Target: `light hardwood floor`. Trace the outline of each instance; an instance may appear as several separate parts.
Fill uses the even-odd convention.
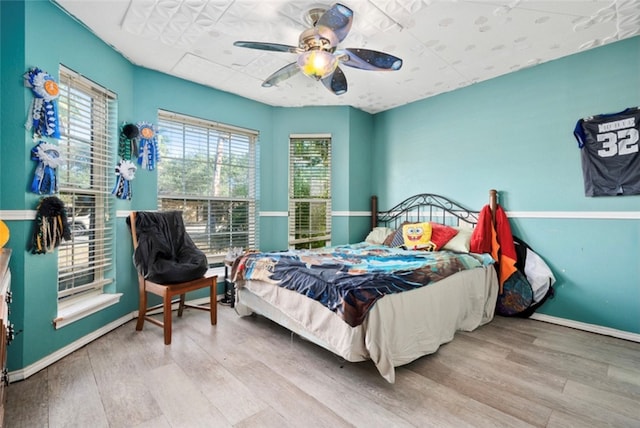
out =
[[[9,385],[5,427],[283,427],[608,427],[640,427],[640,344],[531,320],[499,318],[473,332],[461,332],[434,354],[397,369],[395,385],[386,383],[371,362],[349,363],[261,317],[240,318],[228,306],[219,306],[217,326],[211,326],[205,312],[186,310],[183,318],[174,322],[173,345],[164,346],[161,328],[147,324],[142,332],[135,332],[133,320],[25,380]]]

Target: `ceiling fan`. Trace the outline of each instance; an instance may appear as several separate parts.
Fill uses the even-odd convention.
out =
[[[344,40],[351,28],[353,17],[353,10],[337,2],[327,10],[320,8],[314,8],[308,11],[306,18],[311,27],[301,33],[299,37],[298,46],[294,46],[267,42],[239,41],[234,42],[234,46],[269,51],[294,53],[298,55],[297,61],[291,63],[278,70],[270,76],[262,83],[262,87],[271,87],[291,77],[300,72],[322,82],[324,86],[336,95],[347,93],[347,83],[346,78],[339,64],[364,70],[383,71],[392,71],[399,70],[402,65],[402,59],[380,51],[357,48],[337,49],[337,45]]]

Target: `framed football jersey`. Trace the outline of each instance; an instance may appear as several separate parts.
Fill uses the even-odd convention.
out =
[[[640,124],[640,108],[633,107],[617,113],[596,115],[578,120],[574,130],[574,134],[580,148],[585,192],[585,196],[631,195],[640,194],[640,157],[639,146]]]

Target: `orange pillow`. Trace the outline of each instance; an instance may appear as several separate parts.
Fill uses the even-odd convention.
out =
[[[455,236],[458,234],[458,230],[450,226],[445,225],[437,223],[431,222],[431,242],[436,245],[436,250],[440,249]]]

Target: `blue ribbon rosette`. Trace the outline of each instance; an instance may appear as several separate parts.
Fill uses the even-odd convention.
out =
[[[53,194],[58,192],[58,181],[56,173],[56,169],[62,162],[60,154],[59,147],[53,144],[48,143],[44,141],[41,141],[31,149],[31,159],[38,162],[31,185],[31,192],[38,194]]]
[[[138,156],[138,164],[144,169],[153,170],[159,160],[159,156],[156,130],[152,124],[145,122],[140,122],[138,125],[139,133],[138,137],[139,141]]]
[[[57,83],[52,76],[36,67],[29,70],[24,76],[26,86],[30,88],[34,97],[30,105],[28,117],[25,127],[29,130],[33,129],[35,137],[39,138],[43,136],[60,139],[60,131],[57,104],[56,101],[59,94],[59,88]]]
[[[111,193],[117,197],[117,198],[125,200],[131,200],[132,194],[132,189],[130,181],[134,179],[137,168],[134,163],[128,160],[121,160],[114,169],[117,177],[115,185]]]

